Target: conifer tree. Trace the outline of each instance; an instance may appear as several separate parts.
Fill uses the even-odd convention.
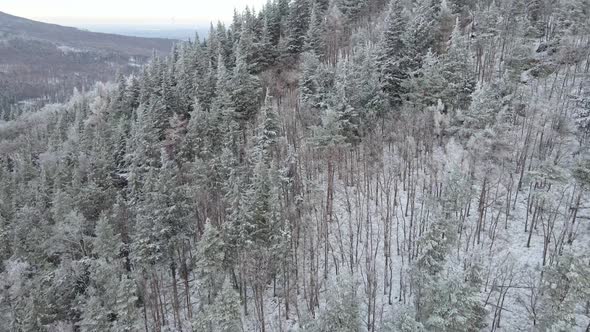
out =
[[[451,109],[465,109],[469,106],[471,95],[475,88],[475,78],[473,70],[473,64],[468,44],[467,37],[461,34],[459,21],[457,20],[451,36],[449,47],[447,53],[443,59],[442,70],[442,74],[446,81],[447,85],[443,92],[445,99],[449,100]]]
[[[309,27],[306,34],[305,38],[305,42],[303,50],[309,52],[314,52],[317,56],[322,57],[324,53],[324,49],[323,30],[324,30],[323,17],[321,11],[317,2],[314,2],[311,10]]]
[[[97,290],[91,287],[88,291],[87,298],[80,309],[82,312],[81,319],[77,324],[80,330],[84,332],[103,330],[111,330],[111,323],[110,310],[104,306]]]
[[[502,101],[503,96],[497,83],[493,82],[493,83],[483,85],[479,83],[472,95],[472,101],[468,111],[465,114],[465,118],[464,123],[465,127],[472,129],[482,129],[493,124],[496,120],[496,116],[501,112],[503,105]]]
[[[389,318],[384,324],[382,331],[387,332],[424,332],[425,330],[423,325],[415,320],[415,313],[410,310],[406,309]]]
[[[256,55],[256,59],[254,62],[258,64],[258,68],[253,71],[256,73],[262,71],[266,69],[275,63],[277,56],[276,47],[273,43],[271,33],[271,29],[269,21],[268,16],[264,16],[263,28],[258,44]]]
[[[341,280],[329,290],[326,307],[324,311],[320,313],[319,321],[319,325],[316,329],[312,329],[312,331],[324,332],[333,331],[354,332],[359,331],[361,322],[359,315],[360,306],[357,297],[357,292],[355,283],[351,276],[343,276]]]
[[[260,122],[257,131],[257,139],[255,149],[255,154],[257,159],[262,160],[266,162],[270,162],[272,157],[272,150],[276,144],[279,134],[279,129],[278,116],[273,106],[273,97],[267,96],[260,113]]]
[[[198,244],[197,250],[198,254],[196,263],[197,269],[197,279],[203,290],[202,299],[203,303],[211,305],[214,301],[221,286],[220,278],[223,274],[223,265],[225,257],[225,244],[221,233],[208,221],[205,225],[205,230]]]
[[[117,332],[129,332],[139,330],[138,318],[139,314],[137,306],[138,297],[137,294],[137,288],[135,283],[129,276],[123,275],[116,288],[117,296],[112,310],[116,313],[116,321],[113,322],[112,331]]]
[[[346,17],[347,24],[353,24],[355,20],[359,19],[360,15],[366,8],[368,4],[367,0],[339,0],[337,3],[340,10]]]
[[[160,225],[155,214],[151,212],[150,207],[157,205],[159,198],[155,192],[156,188],[157,178],[156,170],[151,169],[147,172],[144,184],[140,187],[135,204],[135,223],[137,231],[134,233],[131,245],[132,262],[139,268],[147,269],[162,260],[165,249],[162,242]]]
[[[376,56],[377,49],[374,45],[366,44],[356,50],[349,61],[350,63],[349,73],[344,82],[348,96],[349,104],[355,109],[358,116],[357,129],[361,138],[375,129],[376,121],[377,117],[383,117],[385,110],[386,99],[381,88],[379,80],[379,70]]]
[[[288,45],[287,49],[290,54],[297,54],[302,53],[305,42],[306,33],[309,25],[310,7],[307,0],[294,0],[289,8],[288,29]]]
[[[401,0],[392,0],[389,6],[385,23],[385,27],[380,42],[378,60],[380,68],[382,89],[387,95],[390,105],[395,106],[399,106],[402,102],[403,96],[406,91],[404,87],[404,82],[408,76],[407,60],[406,56],[407,46],[404,37],[408,22],[407,13],[403,5]]]
[[[266,5],[264,13],[265,15],[265,26],[270,43],[273,47],[277,47],[279,43],[281,36],[282,28],[281,24],[282,18],[279,6],[276,1],[272,2],[269,0]]]
[[[142,105],[136,110],[135,121],[132,123],[129,137],[126,144],[126,154],[125,158],[129,173],[128,181],[131,193],[137,193],[142,186],[144,174],[151,169],[155,167],[159,167],[160,157],[160,146],[158,129],[156,126],[155,114]]]
[[[357,144],[360,140],[359,123],[360,119],[359,110],[354,108],[349,101],[349,97],[350,93],[346,90],[349,83],[352,65],[346,60],[340,59],[337,65],[334,86],[335,91],[331,97],[333,98],[330,102],[330,107],[333,107],[339,123],[340,134],[346,138],[346,143],[351,144]]]
[[[229,281],[229,278],[226,277],[220,292],[216,299],[211,311],[211,315],[210,318],[215,332],[238,332],[243,330],[240,306],[240,300],[238,295]]]
[[[259,101],[261,91],[259,79],[250,73],[244,49],[238,49],[237,54],[236,64],[231,84],[231,96],[234,108],[234,115],[243,128],[246,123],[251,122],[255,116],[260,103]]]
[[[115,233],[114,228],[110,224],[107,215],[103,213],[96,224],[95,229],[95,233],[96,237],[93,242],[93,252],[99,257],[104,259],[108,262],[114,262],[119,257],[122,244],[119,235]]]
[[[320,106],[319,97],[320,84],[317,77],[319,71],[320,63],[318,55],[313,52],[305,52],[302,56],[301,73],[302,71],[301,78],[299,81],[300,97],[303,103],[307,106],[316,108]]]
[[[418,109],[423,109],[437,104],[439,100],[445,105],[450,105],[452,101],[444,92],[447,85],[446,81],[441,69],[441,61],[439,57],[430,50],[429,50],[421,60],[422,66],[406,83],[409,91],[407,95],[409,103]]]

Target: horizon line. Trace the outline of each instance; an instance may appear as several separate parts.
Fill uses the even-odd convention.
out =
[[[91,17],[31,17],[29,19],[45,23],[63,25],[73,24],[78,25],[155,25],[178,26],[207,26],[212,23],[215,23],[219,21],[223,23],[230,23],[222,19],[214,20],[216,19],[192,18],[168,18],[168,19],[160,17],[147,18],[119,18]]]

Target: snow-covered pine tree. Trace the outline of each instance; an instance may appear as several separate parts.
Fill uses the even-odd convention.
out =
[[[328,291],[325,309],[320,313],[319,318],[318,325],[310,329],[310,331],[319,332],[339,331],[346,332],[355,332],[361,330],[361,321],[359,312],[360,308],[360,304],[357,295],[357,286],[352,275],[341,275],[336,284],[331,287]]]
[[[323,31],[325,27],[322,13],[318,3],[314,1],[311,11],[310,16],[310,20],[309,27],[306,34],[305,39],[303,50],[307,52],[312,52],[320,58],[325,53],[324,48]]]
[[[310,12],[311,6],[309,6],[308,0],[294,0],[289,7],[288,28],[288,45],[287,49],[290,54],[298,54],[302,52],[304,46],[306,33],[308,29]]]
[[[237,50],[236,63],[231,83],[231,98],[234,108],[234,115],[242,127],[253,120],[259,107],[261,90],[259,78],[250,73],[250,69],[247,60],[245,52],[246,43],[240,43],[241,47]]]
[[[238,332],[243,331],[242,319],[240,309],[240,300],[238,295],[231,284],[226,277],[220,293],[216,298],[214,303],[204,306],[200,312],[196,316],[192,323],[192,327],[194,331],[221,332]]]
[[[223,237],[217,228],[209,221],[205,223],[205,230],[198,243],[197,250],[198,254],[196,262],[197,280],[202,292],[200,295],[200,303],[203,305],[210,305],[214,302],[222,284],[222,280],[225,255],[225,245]]]
[[[467,37],[461,33],[460,22],[457,20],[450,39],[448,50],[442,60],[442,74],[446,81],[447,85],[443,92],[443,100],[448,100],[451,102],[447,105],[452,110],[461,109],[466,110],[471,101],[471,95],[475,89],[476,83],[472,57],[469,50],[469,43]]]
[[[389,5],[383,33],[379,45],[378,61],[380,69],[382,89],[387,95],[390,105],[397,108],[402,102],[402,97],[406,91],[404,87],[404,82],[408,77],[407,45],[404,37],[408,22],[408,14],[401,0],[392,0]]]

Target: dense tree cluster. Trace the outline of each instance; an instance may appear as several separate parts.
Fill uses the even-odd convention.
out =
[[[137,75],[118,78],[87,93],[75,93],[68,103],[47,106],[0,124],[0,331],[471,331],[509,329],[552,331],[584,330],[590,326],[590,230],[589,226],[590,154],[589,147],[590,81],[589,6],[587,0],[550,1],[404,0],[273,0],[257,12],[250,9],[235,13],[233,23],[212,25],[208,37],[178,44],[166,58],[156,57]]]

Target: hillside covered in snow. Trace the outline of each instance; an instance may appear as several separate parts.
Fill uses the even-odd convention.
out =
[[[224,331],[386,332],[441,331],[589,331],[590,323],[590,1],[586,0],[273,0],[259,12],[236,12],[232,25],[213,25],[208,39],[180,43],[165,57],[156,57],[136,75],[118,78],[84,93],[75,93],[67,103],[49,105],[0,123],[0,331]]]

